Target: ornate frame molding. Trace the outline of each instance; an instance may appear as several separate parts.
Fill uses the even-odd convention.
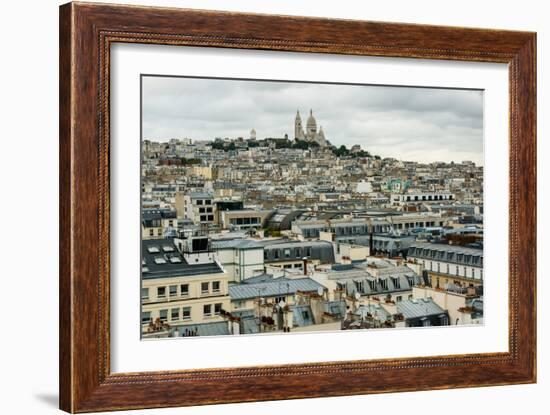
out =
[[[60,407],[66,411],[77,412],[314,397],[534,382],[536,370],[535,272],[536,268],[536,96],[536,36],[532,33],[323,19],[78,3],[70,3],[60,8],[60,376]],[[110,373],[109,298],[110,248],[109,147],[109,90],[110,46],[114,43],[134,43],[250,49],[508,63],[510,67],[510,276],[509,352],[416,358],[297,364],[291,365],[137,373]],[[263,27],[264,38],[254,37],[257,27]],[[342,378],[351,372],[355,374],[343,387]]]

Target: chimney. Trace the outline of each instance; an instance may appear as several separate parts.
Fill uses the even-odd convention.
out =
[[[305,276],[309,275],[308,274],[307,263],[307,257],[303,257],[303,271]]]

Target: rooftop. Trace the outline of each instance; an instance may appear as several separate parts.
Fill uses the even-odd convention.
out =
[[[270,281],[248,284],[229,285],[229,295],[232,300],[238,300],[251,299],[259,297],[271,297],[283,295],[294,294],[298,291],[307,292],[317,292],[319,288],[325,289],[325,287],[310,278],[291,279],[283,278],[277,278]]]
[[[160,278],[166,278],[213,274],[222,273],[224,272],[218,263],[214,262],[203,264],[189,264],[177,249],[173,242],[173,239],[167,238],[162,239],[142,240],[142,277],[144,280]]]
[[[256,241],[247,239],[234,239],[232,240],[224,240],[212,241],[211,245],[213,249],[217,250],[230,249],[255,249],[253,248],[261,249],[263,248],[262,244],[261,244]]]
[[[419,318],[426,316],[437,315],[445,313],[445,310],[440,307],[430,298],[424,298],[420,299],[405,300],[397,303],[397,308],[398,312],[402,314],[407,319]]]

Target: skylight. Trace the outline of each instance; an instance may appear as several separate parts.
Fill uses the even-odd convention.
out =
[[[159,247],[155,246],[151,246],[147,248],[149,253],[159,253],[160,251]]]
[[[165,264],[167,263],[165,259],[161,257],[156,257],[154,260],[156,264]]]
[[[174,264],[175,263],[181,263],[182,261],[180,257],[174,256],[170,258],[170,262]]]
[[[173,246],[168,245],[164,245],[166,246],[163,246],[163,251],[166,252],[173,252],[175,250]]]

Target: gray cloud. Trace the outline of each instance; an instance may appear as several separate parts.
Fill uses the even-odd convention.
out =
[[[343,85],[191,78],[143,77],[143,138],[164,141],[174,138],[212,139],[216,137],[248,137],[250,129],[255,128],[259,137],[282,137],[286,132],[292,139],[296,109],[300,110],[304,125],[311,107],[319,125],[323,126],[326,137],[335,145],[347,145],[360,144],[363,148],[381,156],[425,162],[472,160],[479,164],[483,164],[483,92],[478,90],[459,90],[427,88],[355,85]]]

